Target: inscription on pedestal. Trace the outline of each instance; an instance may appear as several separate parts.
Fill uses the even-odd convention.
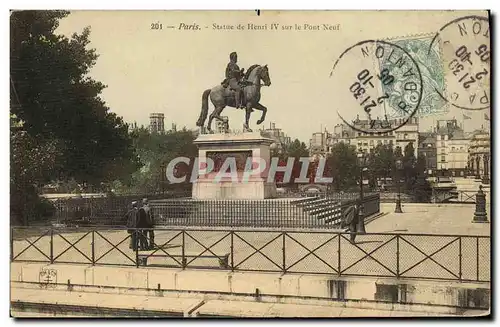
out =
[[[246,151],[206,151],[206,157],[211,159],[214,163],[214,167],[212,172],[219,172],[224,162],[229,158],[234,158],[236,163],[236,167],[238,172],[243,172],[245,169],[247,158],[252,158],[252,150]]]

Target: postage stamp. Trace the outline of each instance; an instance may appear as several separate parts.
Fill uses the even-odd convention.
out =
[[[388,39],[387,41],[399,46],[407,52],[415,61],[419,67],[423,83],[422,97],[418,109],[415,113],[415,117],[426,117],[432,115],[441,115],[448,112],[449,106],[448,102],[439,95],[447,93],[444,68],[442,60],[441,50],[437,47],[429,48],[435,34],[426,34],[421,35],[410,36],[392,39]],[[391,89],[392,85],[384,86],[385,91],[390,94],[390,98],[386,105],[395,106],[395,102],[398,98],[398,93]],[[396,110],[391,110],[389,118],[404,118],[401,112]],[[387,66],[387,62],[378,60],[382,70]]]
[[[382,40],[367,40],[358,43],[346,49],[336,61],[330,74],[339,93],[348,93],[352,94],[350,103],[343,104],[348,111],[338,112],[339,118],[347,125],[357,131],[369,133],[384,133],[393,131],[405,124],[417,111],[421,102],[423,93],[423,81],[419,65],[402,46]],[[370,123],[364,127],[356,126],[354,122],[349,122],[354,116],[358,119],[360,112]],[[396,117],[401,119],[394,122]]]
[[[427,55],[430,61],[438,47],[442,48],[442,61],[444,69],[444,78],[449,89],[445,94],[439,88],[435,88],[436,93],[443,99],[458,108],[466,110],[478,110],[490,108],[490,78],[491,74],[490,63],[490,34],[489,17],[471,15],[458,18],[447,23],[438,31],[428,46]]]

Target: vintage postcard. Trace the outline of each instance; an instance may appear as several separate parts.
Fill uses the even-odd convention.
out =
[[[491,298],[491,192],[491,56],[490,11],[164,11],[18,10],[10,12],[10,313],[12,317],[185,317],[280,318],[303,317],[489,317]]]

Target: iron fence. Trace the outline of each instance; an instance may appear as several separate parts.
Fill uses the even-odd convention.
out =
[[[159,197],[149,197],[152,211],[157,225],[170,226],[214,226],[237,227],[310,228],[338,228],[341,222],[342,214],[346,207],[353,204],[358,198],[358,194],[335,194],[260,200],[194,200],[189,198],[179,199],[163,199]],[[143,197],[137,195],[108,198],[80,199],[59,200],[55,202],[58,209],[53,220],[57,225],[76,226],[95,226],[99,225],[116,226],[126,226],[126,220],[125,215],[133,200],[140,201]],[[380,196],[376,194],[367,194],[363,200],[365,217],[380,212]]]
[[[53,229],[11,228],[11,262],[41,262],[53,264],[65,263],[99,265],[144,266],[169,267],[187,269],[221,269],[231,271],[245,271],[320,274],[343,276],[367,276],[484,282],[490,282],[490,236],[378,233],[359,234],[353,244],[349,239],[350,234],[341,232],[311,231],[307,232],[289,230],[285,231],[237,229],[211,229],[161,228],[155,229],[154,250],[142,251],[129,247],[132,234],[141,235],[150,240],[148,233],[144,230],[127,230],[123,228],[97,228]]]
[[[429,191],[418,191],[410,192],[406,191],[401,193],[400,196],[402,202],[413,203],[449,203],[470,204],[474,204],[476,201],[476,197],[477,191],[455,190],[447,190],[443,191],[435,190]],[[388,202],[395,202],[398,197],[398,192],[381,192],[380,194],[381,202],[387,203]],[[482,191],[489,196],[489,191]]]
[[[157,225],[170,226],[207,226],[230,227],[260,227],[283,228],[340,228],[344,210],[356,201],[356,198],[329,197],[318,196],[293,199],[245,200],[176,200],[154,201],[150,204]],[[363,200],[365,216],[370,216],[380,212],[380,197],[376,194],[365,196]]]

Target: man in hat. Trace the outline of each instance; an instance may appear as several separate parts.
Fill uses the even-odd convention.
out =
[[[225,74],[226,78],[229,82],[229,87],[235,91],[235,108],[243,108],[240,98],[241,91],[241,87],[239,83],[243,75],[244,69],[240,69],[237,63],[237,53],[233,51],[230,55],[230,61],[226,68]]]
[[[150,249],[154,249],[154,229],[155,223],[153,214],[151,209],[149,205],[149,202],[147,198],[142,199],[142,208],[145,212],[145,214],[147,225],[148,230],[146,231],[145,232],[149,239],[149,244],[148,248]]]
[[[129,247],[134,251],[136,251],[138,244],[137,230],[134,229],[137,227],[138,217],[138,210],[137,201],[133,201],[131,204],[131,209],[127,212],[125,216],[127,221],[126,225],[128,229],[127,232],[132,235],[131,236],[130,246]]]
[[[360,203],[356,202],[355,204],[348,207],[344,213],[344,224],[342,225],[346,225],[349,226],[350,238],[351,243],[354,243],[356,238],[357,226],[359,222],[359,217]]]

